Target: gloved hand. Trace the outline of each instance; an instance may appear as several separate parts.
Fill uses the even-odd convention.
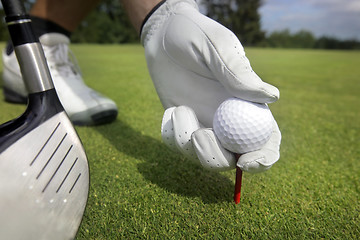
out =
[[[141,33],[141,41],[145,49],[145,54],[150,74],[162,104],[166,110],[164,116],[162,126],[162,136],[166,145],[172,145],[191,158],[195,160],[197,155],[202,165],[207,168],[220,171],[236,168],[236,160],[234,155],[222,147],[211,129],[214,114],[218,106],[225,100],[231,97],[237,97],[245,100],[263,103],[273,103],[279,98],[279,92],[277,88],[262,81],[252,69],[241,44],[235,35],[225,27],[200,13],[194,0],[167,0],[152,13],[143,26]],[[261,150],[244,154],[239,159],[237,165],[245,171],[256,172],[266,170],[279,159],[279,150],[281,135],[276,122],[274,122],[274,132],[268,143]]]

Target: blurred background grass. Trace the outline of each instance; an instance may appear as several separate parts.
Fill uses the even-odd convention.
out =
[[[91,181],[88,205],[77,239],[290,239],[358,239],[360,235],[359,225],[360,169],[359,155],[360,125],[359,97],[360,89],[360,51],[285,50],[248,48],[246,51],[254,69],[264,80],[278,87],[281,93],[280,101],[269,105],[282,131],[281,159],[271,170],[261,174],[243,174],[242,202],[236,206],[232,201],[235,171],[220,173],[209,172],[167,149],[161,142],[160,127],[163,110],[147,71],[143,48],[139,45],[71,45],[88,85],[115,100],[119,107],[119,116],[114,123],[102,126],[77,128],[89,158]],[[10,104],[0,101],[0,121],[4,122],[20,115],[26,106]]]

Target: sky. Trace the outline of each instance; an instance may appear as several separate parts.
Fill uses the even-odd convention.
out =
[[[325,36],[334,37],[342,40],[349,39],[355,39],[360,40],[360,0],[263,0],[263,4],[259,10],[259,13],[261,17],[261,23],[262,29],[268,33],[285,29],[289,29],[292,34],[300,30],[307,30],[313,33],[317,37]]]
[[[268,34],[274,31],[279,31],[289,29],[291,33],[294,33],[301,30],[307,30],[313,33],[317,37],[325,36],[338,38],[342,40],[353,39],[360,40],[360,0],[262,0],[263,4],[259,10],[259,13],[261,17],[261,23],[262,29]],[[199,4],[207,0],[197,0]]]

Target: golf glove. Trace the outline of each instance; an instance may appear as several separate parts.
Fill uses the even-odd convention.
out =
[[[192,0],[167,0],[156,6],[144,23],[141,33],[141,41],[145,49],[145,54],[150,74],[160,99],[165,109],[161,130],[163,140],[168,146],[181,152],[190,158],[200,162],[205,168],[217,171],[225,171],[239,166],[242,170],[250,172],[259,172],[269,169],[280,157],[279,153],[281,134],[275,120],[272,136],[262,149],[241,155],[237,162],[235,155],[222,147],[211,128],[214,114],[219,105],[225,100],[232,97],[237,97],[245,100],[262,103],[273,103],[279,98],[279,92],[277,88],[262,81],[252,69],[241,44],[236,36],[229,30],[220,24],[200,13],[196,2]]]

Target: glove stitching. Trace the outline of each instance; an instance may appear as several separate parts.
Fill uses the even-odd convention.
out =
[[[140,38],[140,40],[143,46],[145,46],[152,36],[155,35],[156,31],[162,26],[168,23],[166,23],[170,16],[176,14],[176,7],[180,4],[189,4],[198,10],[198,6],[194,0],[166,0],[168,1],[163,1],[163,3],[159,5],[159,6],[151,15],[143,25],[141,29]]]
[[[258,161],[262,159],[264,159],[264,157],[259,157],[261,158],[254,159],[253,161],[247,162],[243,164],[239,164],[239,166],[241,169],[245,169],[249,170],[249,166],[254,163],[256,162],[259,166],[268,167],[269,167],[273,164],[269,165],[265,165],[259,162]],[[255,169],[257,170],[260,168],[258,167]]]
[[[139,34],[141,38],[143,27],[144,29],[144,26],[148,20],[154,13],[154,12],[164,4],[166,0],[162,0],[162,1],[155,5],[153,9],[151,9],[151,10],[145,17],[145,18],[142,23],[140,30],[140,34]]]
[[[255,88],[251,87],[247,85],[237,77],[235,73],[232,72],[230,68],[226,65],[215,45],[213,43],[210,38],[206,33],[207,32],[203,31],[199,24],[198,24],[195,22],[191,20],[193,19],[187,18],[196,25],[204,35],[205,36],[207,41],[209,42],[211,47],[213,48],[216,55],[220,61],[222,65],[233,78],[237,80],[236,83],[238,83],[240,85],[244,85],[251,89],[258,90]],[[264,89],[260,89],[260,90],[268,95],[272,96],[273,97],[277,97],[273,94],[272,94]],[[254,72],[252,69],[251,72]],[[251,66],[250,67],[251,69]]]
[[[210,156],[210,159],[211,157],[213,161],[211,162],[213,163],[211,167],[210,165],[210,169],[211,168],[215,167],[213,165],[215,162],[218,162],[216,163],[217,167],[220,167],[219,162],[214,160],[218,160],[214,157],[216,156]],[[213,139],[210,134],[206,131],[205,130],[205,134],[210,137],[207,138],[210,139],[213,143],[216,143],[216,141],[214,142]],[[208,163],[210,163],[210,160],[207,160]]]
[[[214,156],[212,156],[213,164],[217,164],[215,165],[219,168],[228,168],[230,166],[229,162],[225,161],[226,162],[222,161],[218,161],[221,160],[221,159],[222,158],[218,159]],[[218,142],[211,137],[213,136],[206,131],[204,131],[207,136],[209,136],[208,139],[209,139],[216,145],[218,145]],[[212,131],[214,130],[210,129],[208,130]],[[209,163],[210,163],[208,159],[207,161]],[[216,135],[214,135],[215,137],[216,139]],[[226,159],[225,156],[224,158]],[[220,165],[221,163],[221,167]],[[213,168],[212,166],[211,168]]]

